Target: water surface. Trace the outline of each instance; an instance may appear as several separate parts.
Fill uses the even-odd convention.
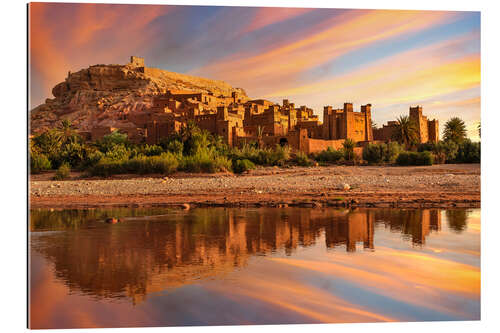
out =
[[[369,209],[347,210],[291,208],[228,209],[212,208],[186,211],[162,209],[59,210],[32,210],[30,221],[30,322],[31,328],[55,328],[250,324],[323,323],[352,322],[455,320],[480,320],[480,210],[436,210]],[[123,222],[115,225],[103,223],[107,216],[123,217]]]

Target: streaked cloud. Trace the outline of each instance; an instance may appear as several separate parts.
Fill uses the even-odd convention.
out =
[[[480,119],[480,21],[478,12],[376,10],[179,6],[32,3],[30,7],[30,29],[31,89],[32,107],[51,97],[51,88],[65,78],[68,70],[74,71],[99,63],[125,63],[130,55],[145,56],[147,64],[164,69],[224,80],[234,86],[243,87],[251,97],[259,98],[264,97],[278,102],[284,97],[298,104],[311,106],[321,118],[323,105],[340,105],[347,100],[357,104],[372,103],[374,118],[379,125],[407,112],[409,105],[422,104],[426,114],[444,124],[451,114],[458,114],[465,120],[472,138],[477,138],[477,124]]]

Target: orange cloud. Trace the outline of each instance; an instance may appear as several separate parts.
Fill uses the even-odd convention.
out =
[[[327,22],[321,23],[309,31],[307,35],[300,39],[287,44],[273,46],[267,51],[250,57],[240,54],[219,61],[197,70],[196,73],[215,77],[226,80],[236,85],[251,89],[260,86],[264,83],[274,83],[282,86],[288,80],[292,80],[290,84],[297,84],[294,80],[299,73],[322,64],[353,50],[381,40],[413,32],[450,21],[456,17],[456,13],[448,12],[389,11],[350,11],[337,16]]]
[[[132,55],[140,49],[145,49],[156,31],[149,26],[157,18],[171,11],[173,6],[159,6],[151,5],[145,6],[123,5],[79,4],[31,3],[29,8],[30,18],[30,41],[29,45],[32,75],[35,71],[38,79],[42,81],[45,96],[51,96],[50,89],[65,78],[68,70],[77,70],[94,63],[124,63],[126,55]],[[59,19],[53,20],[57,13]]]
[[[258,8],[256,13],[253,19],[248,26],[243,29],[242,33],[248,33],[262,28],[268,25],[288,20],[312,11],[314,9],[304,8],[268,8],[264,7],[262,8]]]

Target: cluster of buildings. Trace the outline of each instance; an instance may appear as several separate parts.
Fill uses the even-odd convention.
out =
[[[198,127],[220,136],[231,146],[239,146],[246,142],[259,142],[265,146],[288,145],[293,149],[309,153],[325,150],[329,147],[340,149],[345,139],[353,139],[360,147],[367,143],[379,141],[390,142],[396,121],[389,122],[380,129],[372,128],[371,104],[362,105],[359,111],[354,111],[352,103],[344,103],[343,108],[334,109],[330,106],[324,106],[322,123],[308,106],[297,106],[285,98],[281,105],[264,99],[250,100],[247,96],[234,91],[228,96],[182,90],[168,90],[164,94],[155,96],[152,107],[146,112],[126,115],[128,121],[137,127],[124,129],[131,139],[139,142],[144,141],[149,144],[158,144],[161,139],[181,130],[189,121],[193,121]],[[420,142],[437,142],[439,138],[438,120],[429,121],[422,113],[422,106],[410,107],[410,118],[417,124]],[[92,139],[96,139],[114,130],[113,128],[97,128],[92,131]],[[145,63],[134,57],[142,69]]]

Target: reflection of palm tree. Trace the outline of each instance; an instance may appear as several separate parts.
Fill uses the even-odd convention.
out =
[[[456,232],[459,233],[465,230],[467,223],[467,211],[465,210],[447,210],[446,213],[447,218],[449,227]]]
[[[397,120],[396,125],[394,129],[392,138],[397,141],[401,144],[404,144],[407,149],[418,142],[418,130],[416,125],[410,117],[406,116],[400,116]]]

